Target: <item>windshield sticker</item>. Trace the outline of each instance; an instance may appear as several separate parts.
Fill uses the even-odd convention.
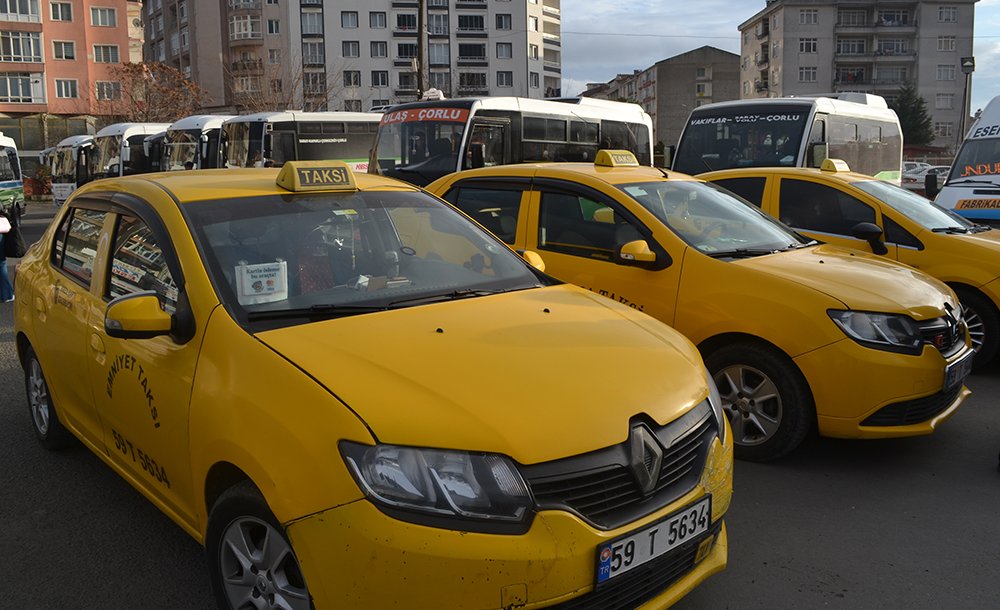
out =
[[[425,121],[452,122],[461,123],[467,122],[469,115],[469,110],[462,108],[421,108],[423,109],[403,110],[384,114],[380,122],[381,125],[400,123]]]
[[[630,195],[634,197],[640,197],[648,195],[648,192],[644,189],[640,187],[636,187],[632,186],[633,187],[625,187],[624,190]]]
[[[284,300],[288,297],[287,266],[286,260],[267,263],[237,265],[235,268],[238,302],[242,305],[266,303]]]
[[[964,177],[986,175],[993,175],[1000,174],[1000,162],[994,162],[992,163],[981,163],[973,165],[966,165],[959,176]]]

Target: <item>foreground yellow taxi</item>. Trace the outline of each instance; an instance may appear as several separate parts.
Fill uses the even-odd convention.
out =
[[[912,268],[874,256],[831,245],[815,245],[729,193],[683,174],[639,166],[629,152],[600,151],[594,164],[541,164],[485,168],[446,176],[428,186],[428,190],[445,198],[516,248],[538,251],[551,275],[579,285],[673,325],[699,347],[717,383],[734,431],[737,458],[774,459],[794,449],[814,427],[827,436],[869,438],[927,434],[958,409],[970,392],[963,386],[973,356],[956,297],[946,285]]]
[[[19,265],[15,325],[35,434],[46,447],[56,448],[74,435],[205,547],[215,593],[221,608],[535,608],[579,604],[602,608],[665,608],[728,562],[724,516],[731,499],[732,443],[718,395],[695,346],[659,321],[546,276],[449,206],[409,185],[370,175],[353,176],[344,163],[288,163],[280,170],[217,170],[146,175],[93,182],[77,191]]]
[[[868,251],[908,264],[948,284],[958,294],[976,353],[975,362],[977,368],[990,363],[1000,348],[1000,230],[972,223],[956,213],[945,209],[910,191],[850,170],[843,162],[828,159],[821,169],[789,168],[749,168],[711,172],[699,176],[739,195],[803,234],[825,242]]]

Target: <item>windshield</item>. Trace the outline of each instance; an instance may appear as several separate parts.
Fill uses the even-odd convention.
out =
[[[260,122],[249,123],[245,122],[224,123],[223,132],[227,148],[226,159],[226,167],[254,167],[262,164],[262,148],[264,123]]]
[[[977,182],[982,181],[992,183],[1000,182],[1000,138],[988,138],[984,139],[969,139],[964,142],[952,166],[947,183],[958,182],[966,180]]]
[[[416,184],[425,185],[440,177],[458,170],[459,152],[462,148],[462,141],[470,111],[463,108],[428,108],[393,112],[384,115],[379,127],[375,152],[376,162],[372,172],[397,178]],[[426,119],[433,115],[434,119]]]
[[[467,296],[469,291],[509,291],[539,286],[543,283],[515,253],[453,209],[424,193],[390,191],[291,195],[197,202],[185,206],[193,232],[197,235],[206,265],[223,300],[231,311],[250,320],[263,317],[303,321],[318,316],[365,312],[357,308],[392,308]]]
[[[926,229],[933,230],[937,229],[954,228],[968,229],[975,225],[957,214],[942,208],[925,198],[906,189],[882,181],[872,180],[853,182],[852,185],[878,199]]]
[[[17,154],[15,149],[4,148],[0,148],[0,181],[10,181],[19,180],[20,176],[17,170]]]
[[[690,174],[739,167],[795,166],[810,110],[808,105],[783,105],[779,106],[747,105],[735,107],[695,110],[690,117],[681,138],[673,164],[674,170]]]
[[[97,137],[93,142],[93,148],[90,161],[91,161],[90,173],[96,178],[104,178],[112,175],[119,176],[121,159],[120,160],[122,137],[117,135]]]
[[[186,130],[167,131],[165,141],[166,152],[165,156],[167,163],[163,169],[169,171],[197,168],[199,167],[199,156],[198,151],[200,143],[201,129],[190,129]],[[191,168],[186,167],[187,162],[191,164]]]
[[[691,180],[658,181],[625,185],[619,187],[652,213],[682,239],[706,254],[735,252],[740,250],[768,252],[796,247],[806,242],[795,232],[766,215],[753,205],[712,184]]]
[[[77,149],[74,147],[58,149],[53,153],[52,162],[52,174],[51,178],[53,182],[63,183],[76,182],[76,159]]]

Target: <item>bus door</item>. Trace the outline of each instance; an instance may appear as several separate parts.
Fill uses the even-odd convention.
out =
[[[506,164],[512,162],[510,140],[510,121],[505,119],[481,119],[477,118],[473,123],[466,147],[462,169],[493,166]]]

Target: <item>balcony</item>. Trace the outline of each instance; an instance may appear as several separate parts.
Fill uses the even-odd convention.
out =
[[[487,2],[484,0],[455,0],[455,9],[487,9]]]
[[[303,66],[308,67],[321,67],[325,65],[325,58],[323,54],[307,54],[302,56]]]
[[[559,6],[550,4],[551,0],[548,2],[543,2],[542,10],[544,15],[556,18],[561,18],[561,10]]]
[[[231,62],[231,70],[234,72],[255,72],[263,70],[263,60],[259,58],[254,59],[242,59]]]
[[[765,92],[769,91],[769,85],[767,81],[755,81],[754,85],[757,92]]]
[[[755,34],[757,40],[763,40],[768,38],[769,36],[769,29],[765,28],[760,31],[757,31]]]
[[[243,10],[261,10],[261,0],[229,0],[228,5],[229,9],[234,11]]]
[[[763,67],[768,65],[769,61],[769,57],[768,55],[764,55],[755,61],[755,65],[759,67]]]

